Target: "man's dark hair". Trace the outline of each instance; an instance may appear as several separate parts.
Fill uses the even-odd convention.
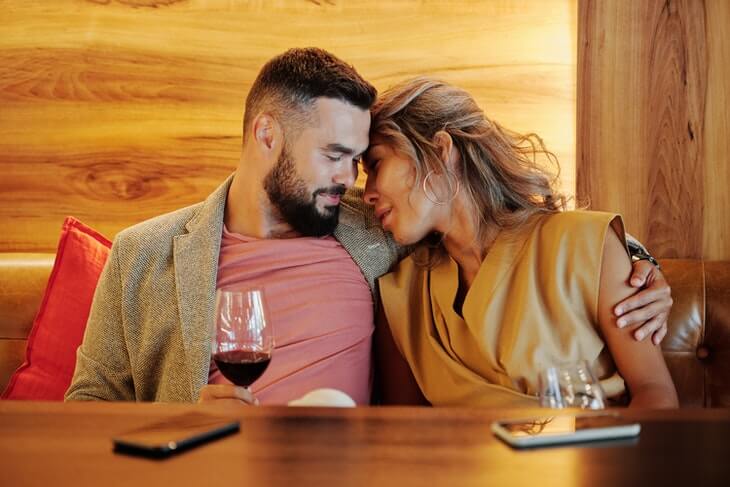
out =
[[[264,110],[271,112],[283,126],[290,127],[310,121],[309,109],[317,98],[324,97],[337,99],[368,111],[374,102],[377,94],[376,89],[358,74],[355,69],[327,51],[317,48],[295,48],[275,57],[265,64],[254,82],[246,100],[243,129],[245,141],[252,122],[256,115]]]

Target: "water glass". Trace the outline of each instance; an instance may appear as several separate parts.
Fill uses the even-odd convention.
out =
[[[539,385],[540,403],[542,407],[559,408],[604,409],[606,402],[605,393],[588,362],[584,360],[576,363],[550,367],[543,370],[539,376]]]

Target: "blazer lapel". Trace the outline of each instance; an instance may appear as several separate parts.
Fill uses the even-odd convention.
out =
[[[196,400],[201,389],[208,381],[211,348],[210,341],[210,328],[214,319],[217,272],[226,199],[232,178],[230,176],[220,187],[205,200],[200,210],[186,225],[187,233],[174,237],[174,262],[176,290],[182,338],[188,367],[191,400]]]

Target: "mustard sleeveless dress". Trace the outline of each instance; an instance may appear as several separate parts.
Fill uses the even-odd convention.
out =
[[[457,264],[446,255],[430,268],[416,263],[414,254],[402,261],[392,272],[381,277],[379,281],[382,302],[395,343],[408,363],[424,395],[434,406],[537,407],[538,373],[546,367],[585,359],[594,366],[609,396],[620,394],[624,387],[598,329],[597,309],[603,244],[611,227],[625,244],[625,232],[619,215],[599,212],[574,211],[533,217],[519,229],[500,232],[487,254],[464,300],[461,315],[453,309],[459,282]]]

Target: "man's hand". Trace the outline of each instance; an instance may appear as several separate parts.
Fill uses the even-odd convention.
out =
[[[639,260],[633,264],[633,272],[630,278],[630,286],[638,288],[643,288],[640,292],[619,303],[614,309],[614,313],[618,317],[617,324],[620,328],[641,323],[644,323],[634,331],[634,338],[640,341],[653,334],[652,342],[657,346],[667,333],[667,321],[673,302],[671,295],[671,290],[662,273],[656,266],[646,260]]]
[[[246,388],[238,386],[225,384],[217,384],[204,386],[201,390],[200,398],[197,402],[201,404],[205,403],[209,404],[212,403],[219,404],[223,403],[243,405],[258,405],[260,401]]]

